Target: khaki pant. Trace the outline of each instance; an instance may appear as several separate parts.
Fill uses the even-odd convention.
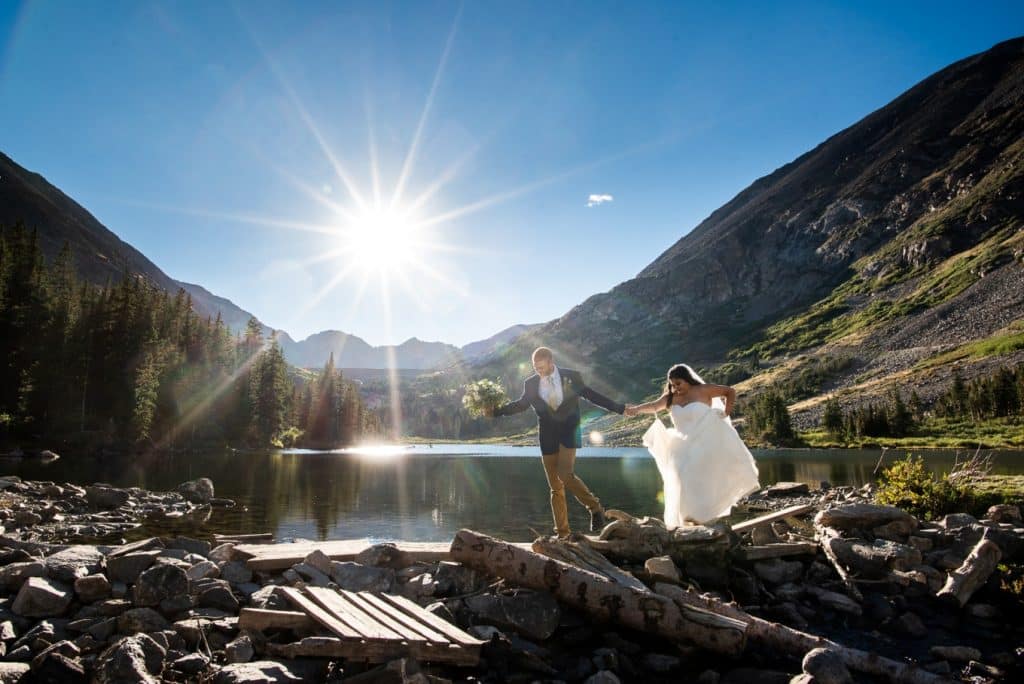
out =
[[[592,512],[603,510],[599,501],[590,491],[582,480],[575,475],[574,468],[576,449],[560,446],[558,453],[542,455],[543,464],[550,488],[550,499],[556,534],[563,537],[570,533],[565,491],[567,488],[579,502]]]

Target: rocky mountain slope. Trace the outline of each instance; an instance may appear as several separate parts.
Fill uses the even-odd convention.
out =
[[[839,391],[850,401],[868,400],[899,381],[905,386],[945,387],[954,364],[962,371],[1013,361],[1024,340],[1019,324],[1024,311],[1024,39],[1014,39],[956,63],[927,78],[889,104],[748,187],[668,249],[633,279],[592,297],[559,318],[519,339],[509,350],[472,370],[483,375],[518,375],[514,368],[537,342],[555,346],[566,363],[590,370],[597,383],[641,395],[654,391],[655,381],[672,362],[687,361],[735,384],[749,394],[783,383],[814,366],[826,369],[808,400],[793,406],[799,418],[812,422],[824,394]]]

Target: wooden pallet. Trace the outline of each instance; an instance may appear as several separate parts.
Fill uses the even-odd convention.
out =
[[[270,611],[246,612],[240,616],[240,624],[272,626],[269,622],[280,620],[295,626],[303,624],[301,614],[307,616],[331,633],[331,637],[309,637],[287,645],[267,644],[268,653],[287,657],[314,656],[337,658],[375,663],[408,656],[421,660],[467,666],[477,666],[483,641],[475,638],[403,597],[369,592],[353,592],[306,586],[302,591],[288,587],[278,588],[300,613],[286,613],[278,611],[279,616],[269,616]]]

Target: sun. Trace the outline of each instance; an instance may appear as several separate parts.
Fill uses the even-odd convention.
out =
[[[388,273],[405,267],[416,260],[419,247],[423,239],[423,232],[415,218],[408,213],[389,209],[368,209],[356,215],[339,231],[339,251],[357,268],[365,272]]]

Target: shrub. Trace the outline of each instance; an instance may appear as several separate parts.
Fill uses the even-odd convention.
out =
[[[507,395],[503,387],[496,382],[488,379],[482,379],[466,386],[462,401],[463,405],[472,417],[476,418],[491,415],[494,410],[508,401]]]
[[[962,512],[975,509],[972,483],[987,466],[987,462],[976,457],[955,465],[951,472],[937,476],[925,466],[923,458],[908,456],[904,459],[896,462],[881,473],[876,498],[877,502],[896,506],[918,517],[930,520],[955,512]]]

